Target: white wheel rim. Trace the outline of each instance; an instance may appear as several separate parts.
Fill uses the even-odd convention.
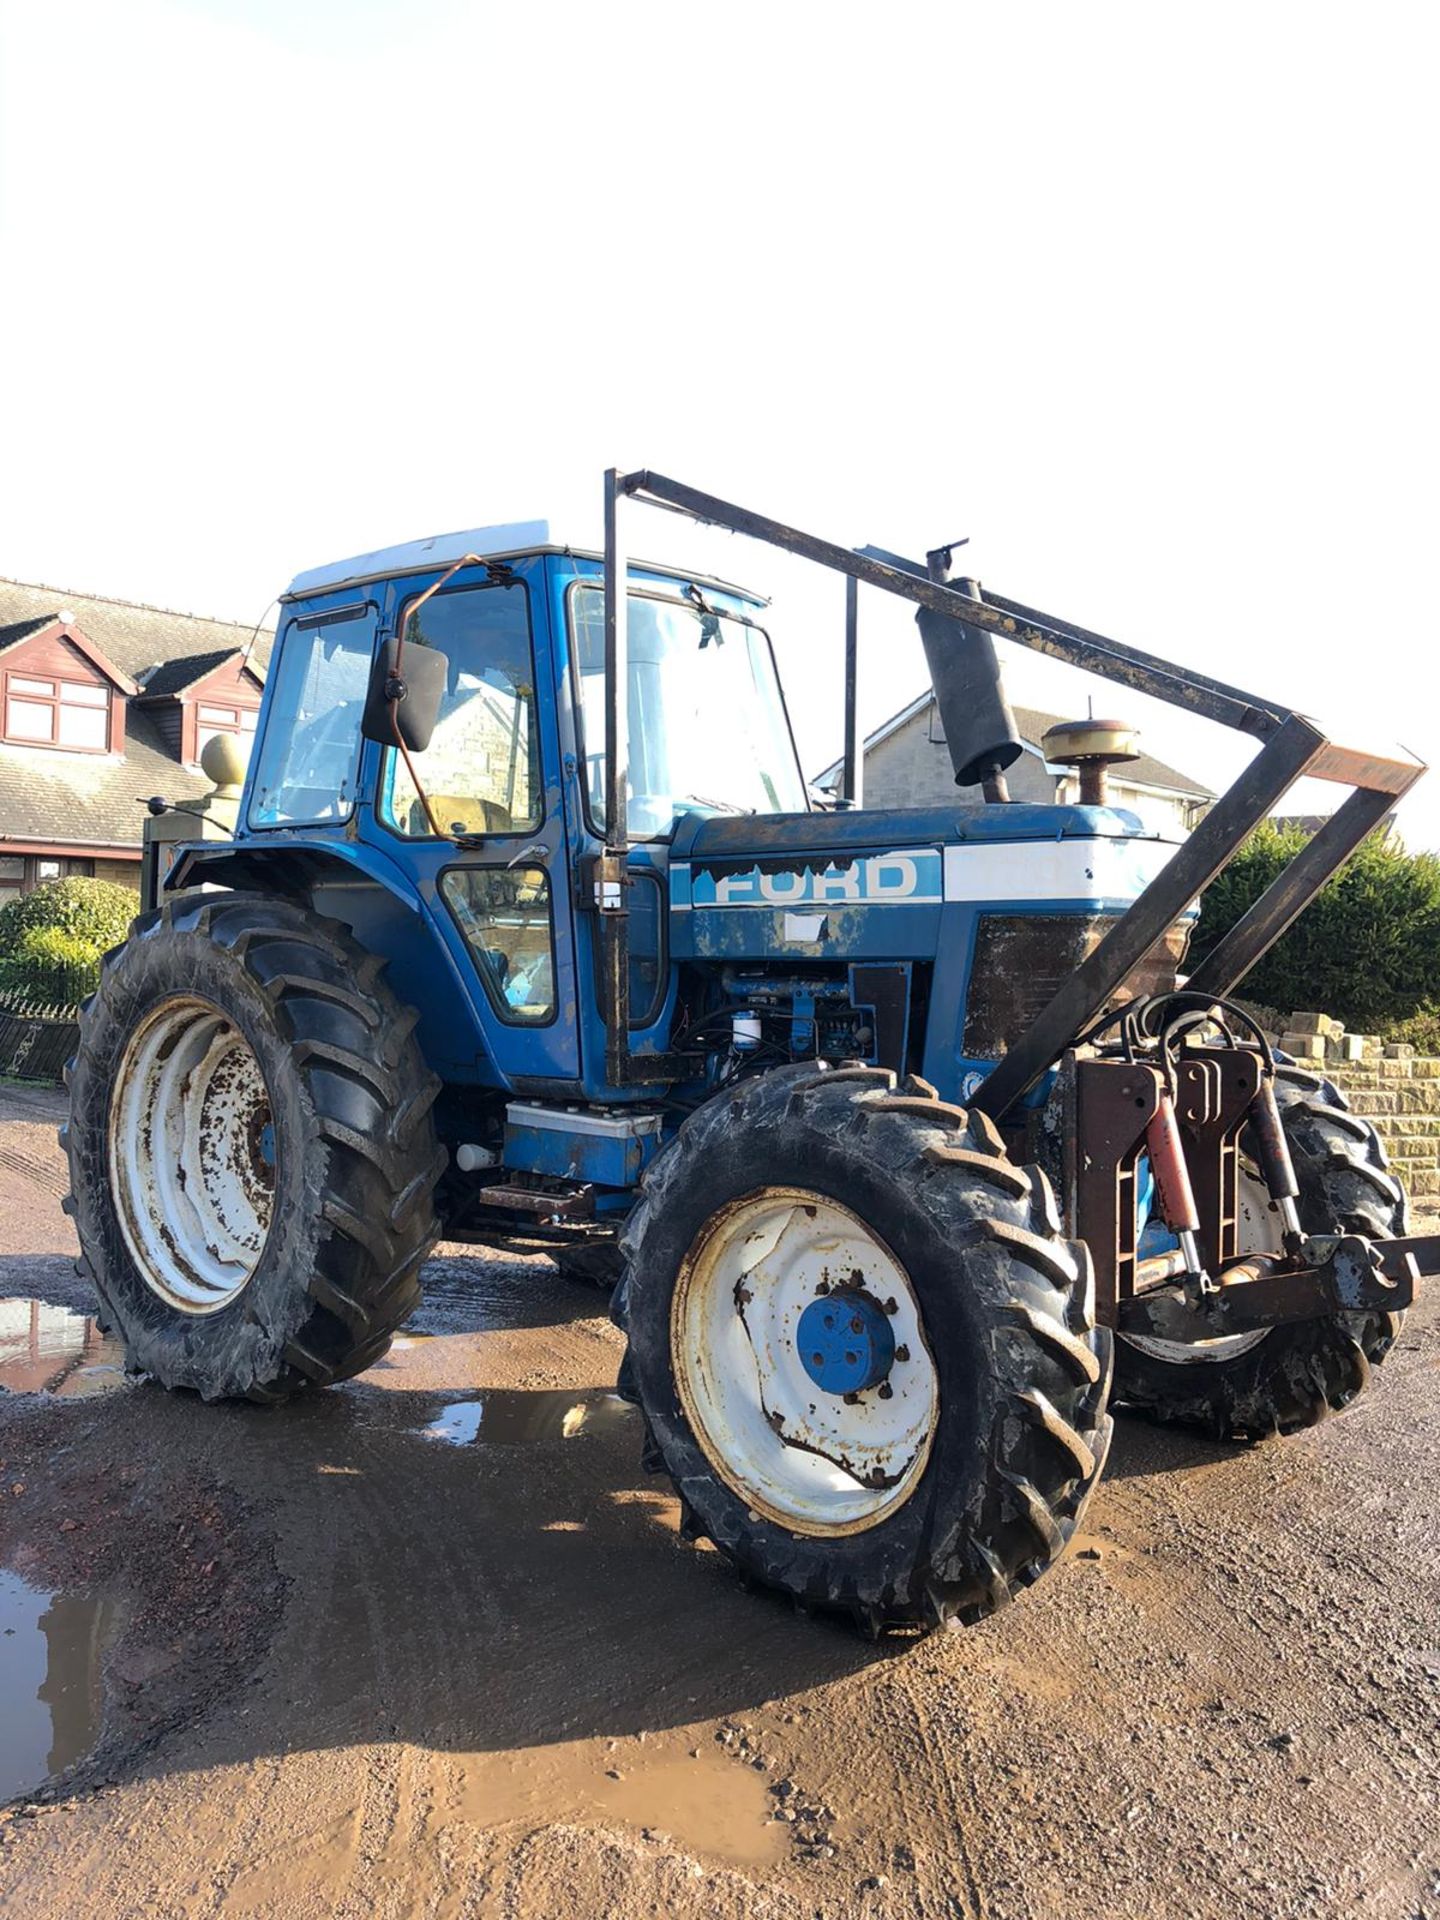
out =
[[[144,1019],[128,1041],[112,1093],[109,1120],[109,1180],[121,1230],[131,1257],[147,1285],[169,1305],[189,1314],[213,1313],[233,1301],[249,1283],[263,1251],[273,1212],[275,1146],[269,1094],[257,1057],[226,1014],[202,998],[179,997],[165,1000]]]
[[[1237,1244],[1239,1253],[1282,1253],[1283,1243],[1278,1211],[1262,1180],[1242,1162],[1238,1186]],[[1174,1364],[1219,1364],[1239,1358],[1269,1336],[1268,1327],[1189,1343],[1124,1333],[1118,1336],[1125,1343],[1152,1358]]]
[[[682,1268],[672,1302],[671,1361],[685,1414],[714,1471],[753,1512],[798,1534],[829,1536],[863,1531],[889,1517],[910,1497],[926,1468],[938,1413],[938,1380],[917,1297],[900,1262],[852,1212],[822,1195],[791,1188],[766,1188],[732,1203],[712,1218]],[[818,1387],[801,1361],[796,1334],[801,1315],[823,1295],[840,1303],[857,1290],[884,1309],[896,1356],[884,1383],[847,1396]]]

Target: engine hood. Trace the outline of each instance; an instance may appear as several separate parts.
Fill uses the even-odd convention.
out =
[[[938,953],[944,924],[968,945],[971,928],[959,923],[980,908],[1095,916],[1124,912],[1172,855],[1176,845],[1147,832],[1135,815],[1113,809],[1018,804],[782,816],[688,817],[677,827],[669,858],[673,952],[677,958],[849,960],[871,957],[928,957]]]
[[[1136,814],[1116,808],[1015,803],[1010,805],[958,804],[909,809],[820,811],[804,814],[720,816],[692,813],[681,816],[671,840],[671,860],[729,859],[748,852],[769,860],[792,852],[807,857],[824,850],[845,858],[861,848],[885,848],[908,844],[988,843],[1071,838],[1153,838]]]

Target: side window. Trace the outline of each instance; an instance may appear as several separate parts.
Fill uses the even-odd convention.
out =
[[[444,652],[449,662],[446,694],[431,742],[415,765],[438,822],[460,833],[489,836],[531,831],[540,824],[542,793],[534,703],[534,676],[527,597],[519,583],[469,588],[433,595],[417,615],[403,613],[406,646],[431,646]],[[401,754],[387,749],[381,783],[381,815],[387,825],[407,836],[428,837],[432,829]]]
[[[658,874],[632,865],[629,910],[630,1022],[633,1029],[647,1027],[658,1017],[668,982],[665,946],[666,895]],[[601,978],[603,967],[603,946],[598,936],[594,943],[597,1004],[604,1004]]]
[[[491,999],[502,1018],[515,1023],[544,1024],[554,1016],[553,939],[548,876],[543,868],[452,868],[442,877],[441,889],[465,937]]]
[[[250,824],[260,827],[347,819],[353,808],[361,740],[360,727],[373,647],[373,622],[369,605],[295,619],[286,627],[270,670],[274,686],[250,804]]]

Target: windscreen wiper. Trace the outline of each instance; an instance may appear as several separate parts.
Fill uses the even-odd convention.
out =
[[[737,806],[732,803],[694,794],[677,797],[674,803],[677,807],[689,804],[699,805],[715,811],[733,815],[753,814],[756,809]]]

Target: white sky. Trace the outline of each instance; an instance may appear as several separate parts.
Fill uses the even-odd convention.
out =
[[[585,4],[487,6],[448,0],[0,0],[0,573],[250,620],[299,567],[416,534],[538,514],[593,536],[603,467],[649,465],[839,540],[916,551],[968,531],[967,567],[997,590],[1314,711],[1355,744],[1440,758],[1434,534],[1438,496],[1436,10],[1423,5],[1111,5]],[[841,586],[749,544],[645,513],[632,550],[711,568],[776,595],[774,631],[808,773],[838,752]],[[863,718],[875,725],[926,684],[909,611],[864,593]],[[1140,721],[1148,749],[1220,786],[1246,757],[1237,737],[1109,689],[1096,704]],[[1010,658],[1014,699],[1083,712],[1084,684],[1047,663]],[[1404,806],[1409,843],[1440,846],[1440,773]]]

